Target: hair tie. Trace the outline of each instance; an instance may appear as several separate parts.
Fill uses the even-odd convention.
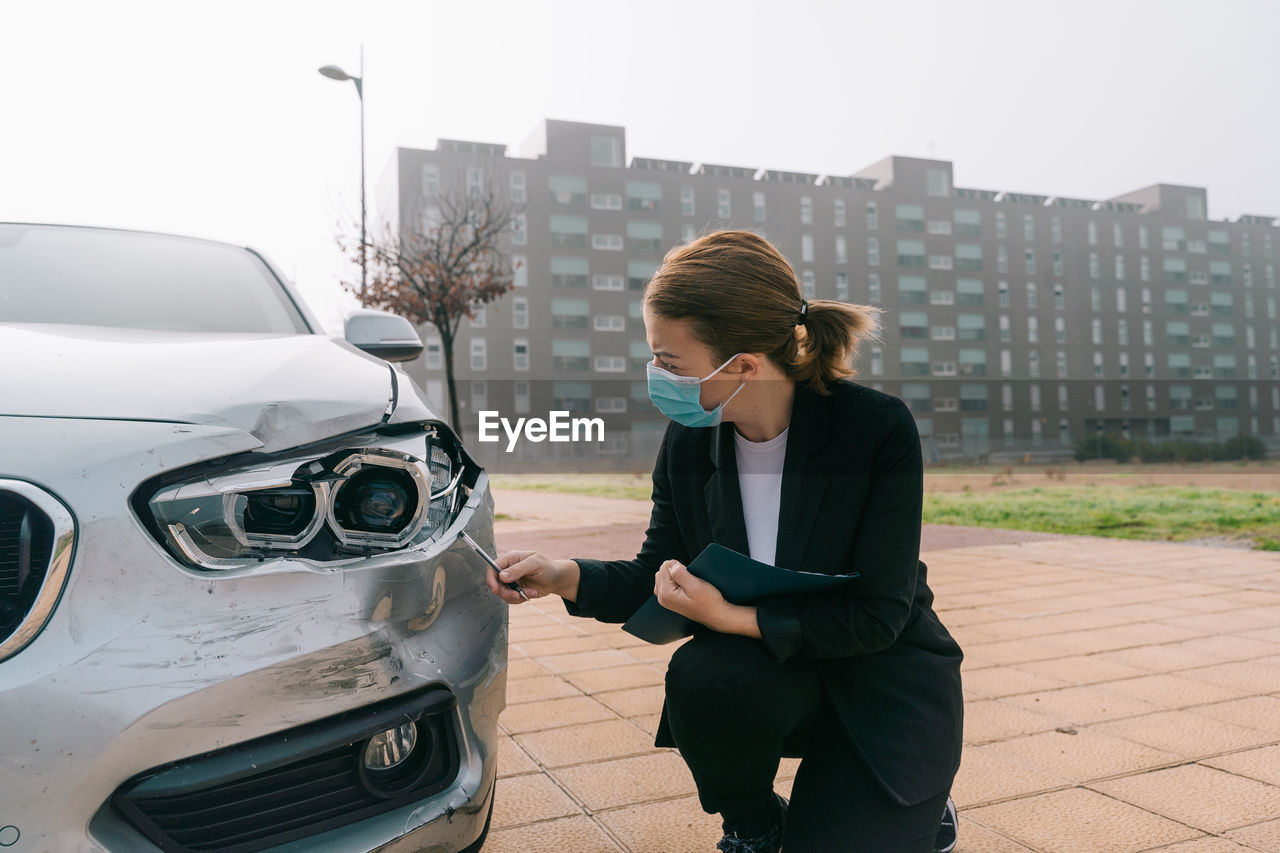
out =
[[[807,315],[808,301],[802,299],[802,304],[800,310],[800,314],[796,324],[800,325],[807,325]]]

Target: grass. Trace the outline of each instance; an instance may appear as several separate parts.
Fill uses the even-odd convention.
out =
[[[1143,485],[1126,486],[1062,486],[979,493],[969,492],[926,494],[923,515],[924,523],[962,525],[1148,540],[1182,541],[1204,537],[1223,536],[1251,540],[1255,548],[1280,551],[1280,494],[1254,491]]]
[[[987,489],[928,493],[924,499],[923,522],[928,523],[1025,530],[1134,539],[1178,541],[1219,536],[1250,540],[1256,550],[1280,551],[1280,493],[1182,486],[1099,484],[1095,485],[1056,485],[999,491]],[[494,487],[649,501],[651,494],[650,474],[603,474],[557,475],[535,474],[492,475]]]
[[[586,495],[596,497],[648,500],[652,497],[652,485],[651,474],[606,474],[578,474],[556,475],[526,474],[491,474],[491,484],[496,488],[516,489],[554,493]]]

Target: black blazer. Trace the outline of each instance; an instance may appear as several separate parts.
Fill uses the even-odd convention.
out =
[[[861,576],[826,592],[770,597],[756,604],[762,642],[779,661],[799,654],[816,660],[825,688],[859,753],[891,798],[905,806],[921,802],[950,786],[960,763],[962,735],[961,649],[936,616],[919,551],[923,493],[922,462],[918,431],[908,407],[898,398],[846,380],[831,384],[831,395],[820,395],[797,383],[785,454],[775,564],[787,569],[834,574],[859,572]],[[643,546],[634,560],[604,561],[574,557],[582,570],[577,602],[565,602],[570,613],[609,622],[624,622],[652,593],[655,571],[668,558],[687,564],[713,541],[747,555],[749,551],[739,487],[732,423],[710,428],[688,428],[672,422],[667,428],[653,472],[653,510]],[[673,747],[664,706],[655,745]]]

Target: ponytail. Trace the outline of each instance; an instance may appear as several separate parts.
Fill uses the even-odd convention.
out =
[[[879,307],[824,299],[805,302],[795,271],[777,249],[765,239],[747,230],[710,232],[688,244],[671,249],[645,289],[644,305],[660,317],[689,321],[694,337],[711,349],[718,363],[738,352],[763,352],[788,378],[805,384],[819,394],[830,394],[829,384],[857,374],[853,360],[864,340],[879,340]]]

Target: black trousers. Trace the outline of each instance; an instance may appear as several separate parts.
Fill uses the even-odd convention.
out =
[[[666,676],[667,718],[674,741],[693,774],[703,811],[722,814],[726,826],[743,827],[743,835],[766,828],[759,823],[772,813],[773,784],[782,756],[802,757],[793,785],[783,850],[796,853],[930,853],[944,811],[948,790],[918,805],[903,807],[891,799],[871,776],[830,705],[812,661],[798,657],[779,664],[757,639],[702,631],[674,652]]]

